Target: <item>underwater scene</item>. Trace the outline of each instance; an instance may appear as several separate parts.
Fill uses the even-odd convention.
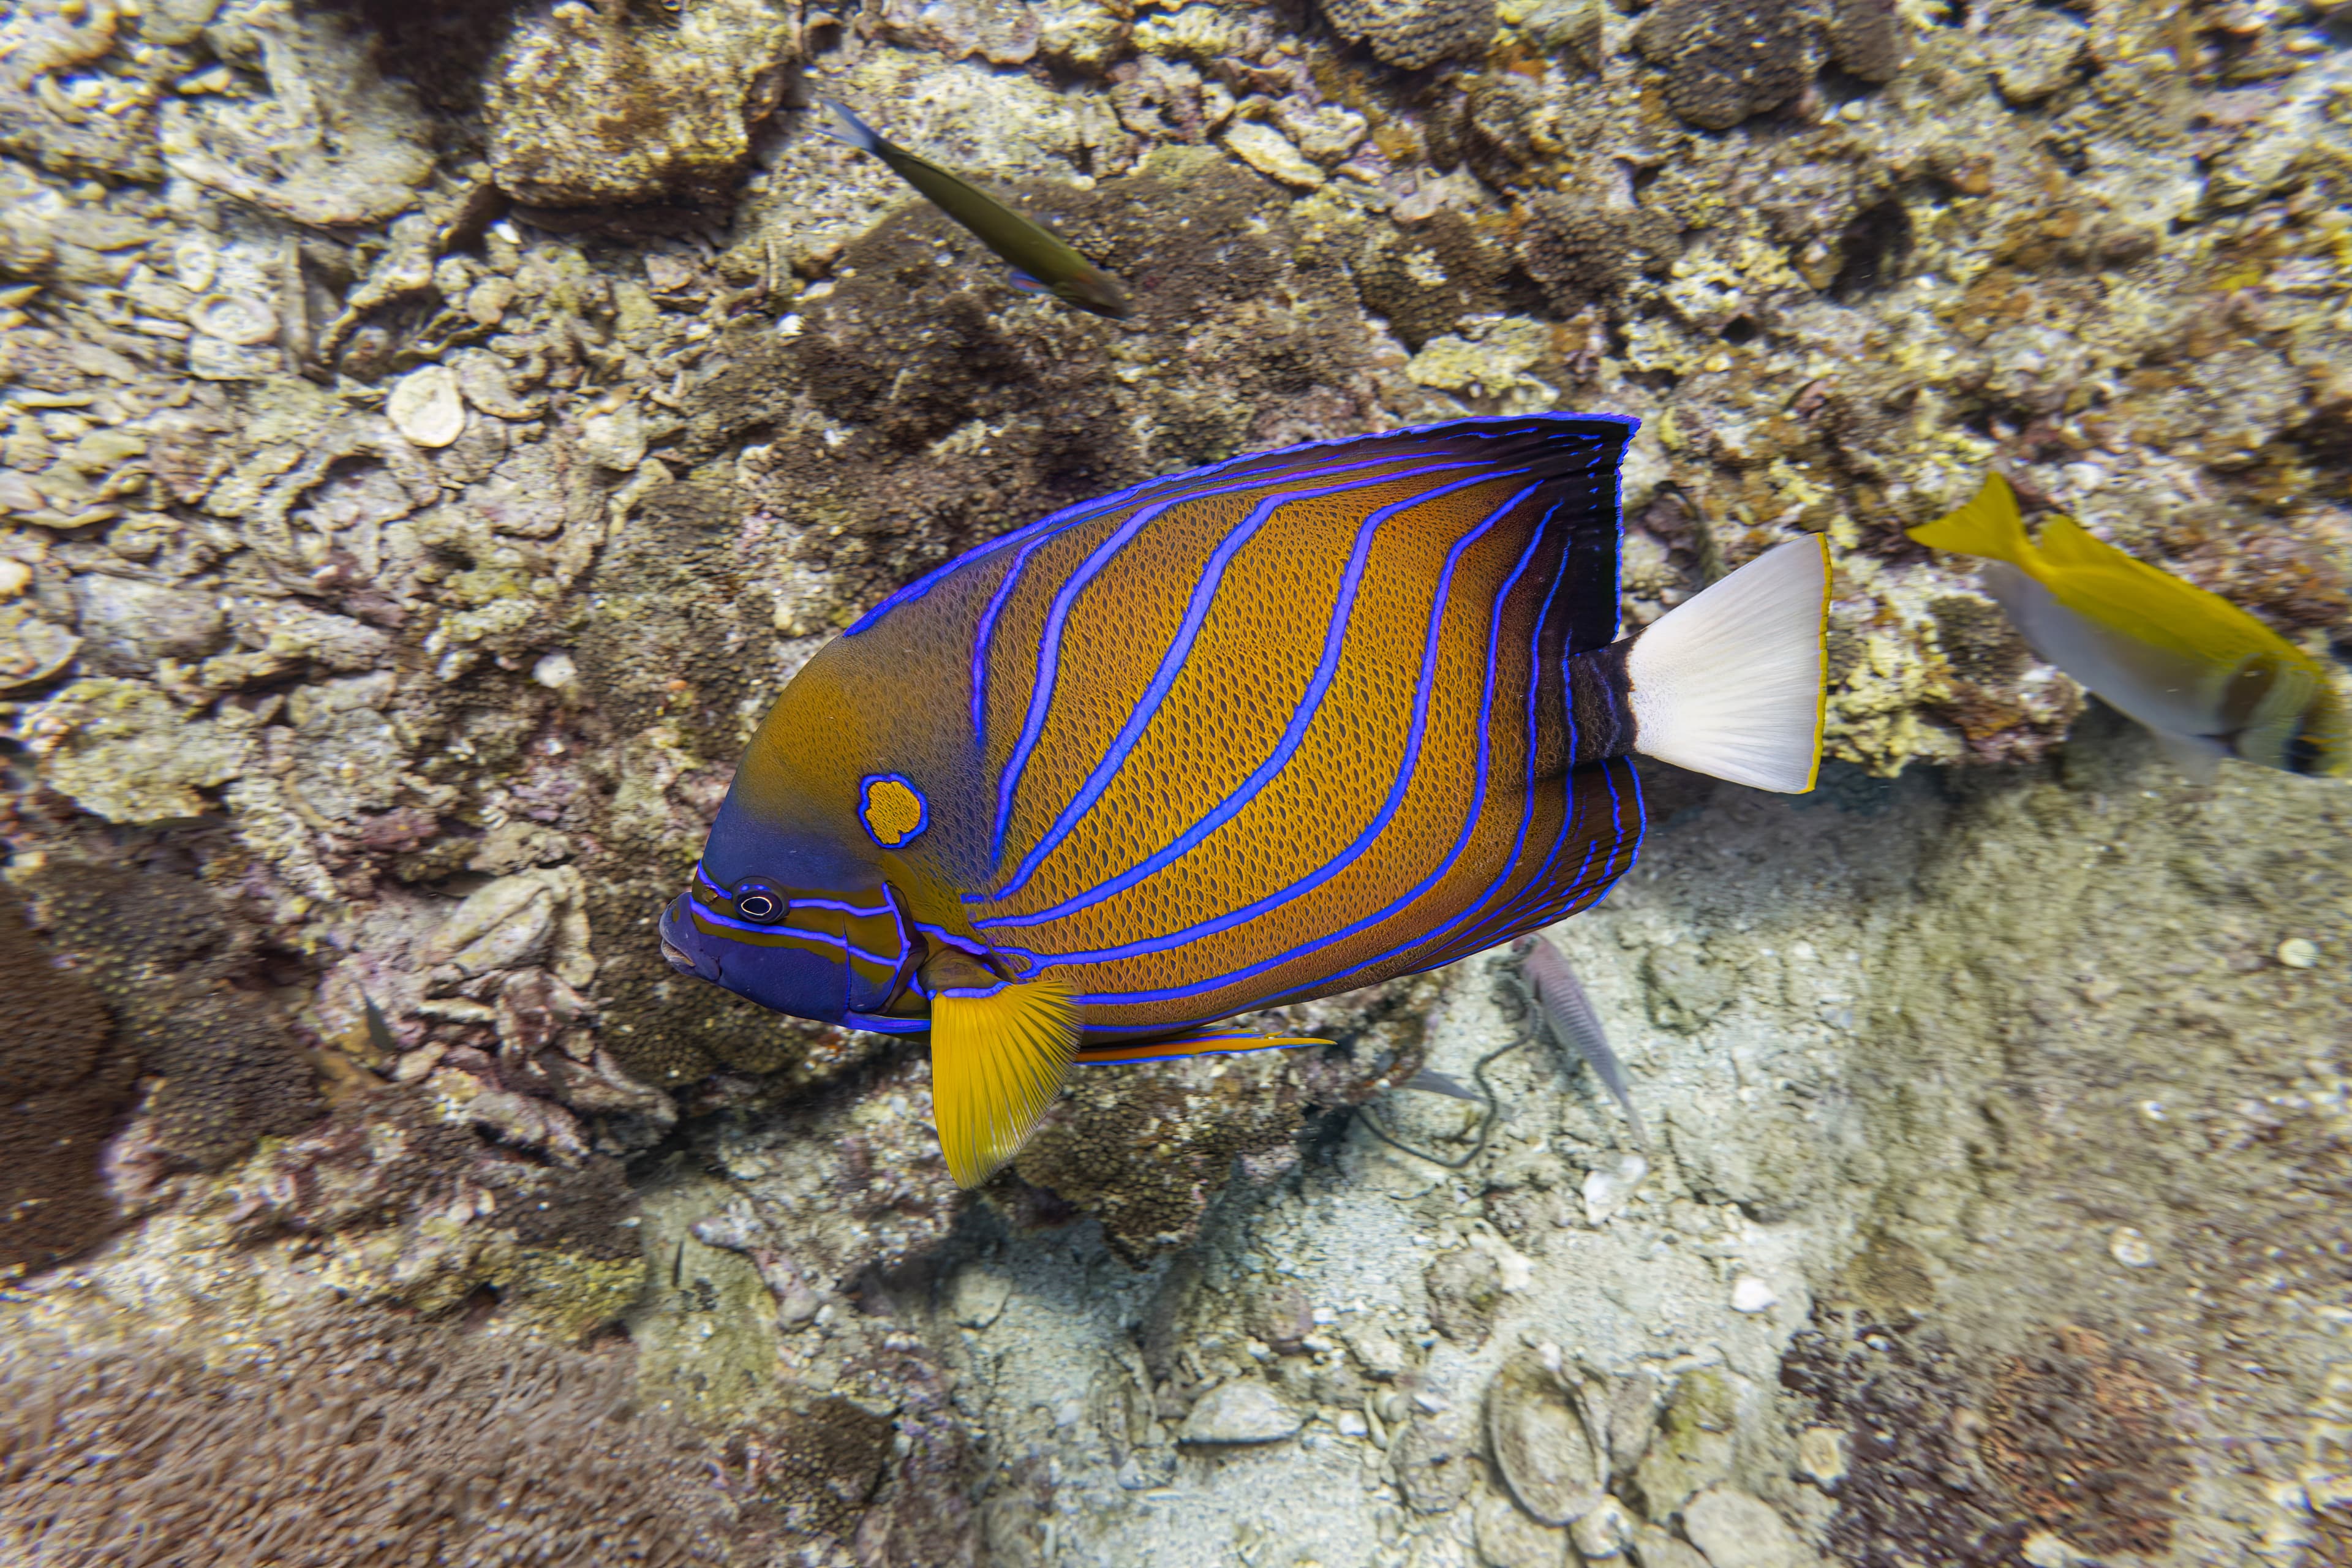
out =
[[[0,1568],[2352,1568],[2352,9],[2302,0],[0,0]]]

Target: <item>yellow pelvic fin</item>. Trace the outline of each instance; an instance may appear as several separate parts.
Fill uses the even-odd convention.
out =
[[[1938,521],[1906,531],[1909,538],[1928,547],[2000,560],[2031,571],[2030,560],[2034,550],[2025,532],[2014,492],[2001,476],[1990,473],[1974,499]]]
[[[936,991],[931,999],[934,1121],[950,1170],[960,1187],[980,1186],[1014,1156],[1055,1099],[1068,1075],[1079,1032],[1077,1011],[1066,984],[1047,980]]]

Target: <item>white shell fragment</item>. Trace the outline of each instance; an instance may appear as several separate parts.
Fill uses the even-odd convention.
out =
[[[1263,1382],[1249,1378],[1225,1383],[1213,1389],[1195,1405],[1178,1433],[1179,1442],[1192,1445],[1231,1445],[1267,1443],[1287,1438],[1299,1429],[1303,1418]]]
[[[648,445],[635,405],[625,403],[611,411],[588,416],[582,422],[579,447],[581,453],[602,468],[621,472],[634,470],[644,458]]]
[[[275,313],[264,302],[244,294],[214,293],[198,300],[189,310],[189,324],[199,333],[238,346],[251,347],[269,342],[277,337],[278,327]]]
[[[445,366],[433,363],[409,373],[394,384],[386,402],[386,416],[405,438],[419,447],[436,448],[453,444],[464,429],[467,415],[455,375]]]
[[[1308,189],[1324,184],[1325,171],[1304,156],[1286,137],[1270,126],[1255,121],[1245,121],[1233,126],[1224,138],[1228,149],[1259,173],[1282,184]]]
[[[186,235],[174,245],[172,253],[172,269],[173,280],[191,294],[202,294],[212,284],[217,269],[218,255],[215,246],[208,236],[196,232]]]
[[[2133,1226],[2121,1226],[2114,1231],[2109,1241],[2109,1252],[2116,1261],[2128,1268],[2142,1268],[2150,1267],[2158,1260],[2155,1248],[2141,1231]]]
[[[1606,1224],[1625,1207],[1649,1172],[1648,1161],[1639,1154],[1628,1152],[1590,1169],[1582,1181],[1581,1191],[1587,1223],[1596,1227]]]
[[[1713,1487],[1685,1504],[1683,1514],[1685,1533],[1715,1568],[1794,1568],[1801,1556],[1800,1543],[1787,1523],[1768,1504],[1747,1493],[1727,1487]]]
[[[1634,1522],[1627,1508],[1613,1496],[1602,1498],[1599,1505],[1570,1527],[1570,1542],[1586,1562],[1604,1560],[1619,1556],[1633,1542]]]
[[[1818,1426],[1807,1427],[1801,1436],[1798,1446],[1797,1467],[1799,1472],[1822,1486],[1831,1486],[1847,1474],[1846,1435],[1843,1428]]]
[[[1514,1498],[1536,1519],[1556,1526],[1570,1524],[1593,1510],[1604,1500],[1605,1466],[1583,1417],[1579,1400],[1532,1350],[1517,1353],[1499,1370],[1488,1390],[1486,1413],[1491,1452]]]
[[[1754,1276],[1743,1275],[1735,1280],[1731,1295],[1731,1309],[1741,1313],[1755,1314],[1766,1312],[1779,1302],[1779,1296],[1767,1282]]]
[[[2315,967],[2319,959],[2319,950],[2316,943],[2306,938],[2294,937],[2281,942],[2276,951],[2277,961],[2284,966],[2295,969],[2310,969]]]

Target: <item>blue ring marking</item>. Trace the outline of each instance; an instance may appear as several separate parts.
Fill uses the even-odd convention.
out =
[[[1567,805],[1551,847],[1546,852],[1538,868],[1528,877],[1508,905],[1490,918],[1516,920],[1523,911],[1522,902],[1531,891],[1549,882],[1560,854],[1581,819],[1582,801],[1573,783],[1573,762],[1562,775]],[[1566,756],[1573,759],[1577,731],[1569,668],[1575,655],[1564,644],[1559,668],[1562,684]]]
[[[985,749],[986,663],[999,614],[1017,585],[1018,580],[1032,554],[1052,538],[1059,537],[1060,531],[1024,542],[992,592],[975,627],[971,671],[971,727],[975,750]]]
[[[1569,552],[1563,549],[1559,573],[1555,575],[1540,609],[1534,632],[1526,720],[1526,772],[1518,824],[1504,867],[1487,890],[1459,913],[1422,939],[1429,942],[1465,918],[1475,914],[1465,936],[1476,936],[1499,921],[1507,921],[1538,876],[1522,876],[1528,869],[1523,859],[1537,808],[1536,774],[1543,663],[1540,655],[1544,629],[1566,576]],[[1572,737],[1573,711],[1570,704],[1569,721]],[[1495,943],[1482,941],[1475,952]]]
[[[871,906],[862,906],[834,898],[797,896],[789,889],[777,884],[774,889],[790,907],[830,909],[853,915],[869,917],[894,912],[886,889],[884,903]],[[694,880],[716,900],[730,901],[728,889],[713,881],[698,860],[694,869]]]
[[[959,934],[935,924],[916,921],[911,923],[919,933],[945,946],[952,948],[974,957],[985,957],[1002,950],[994,950],[983,942]]]
[[[1319,705],[1336,675],[1345,640],[1347,625],[1376,530],[1396,513],[1475,485],[1518,477],[1525,469],[1487,474],[1447,485],[1372,512],[1363,522],[1330,615],[1318,667],[1273,752],[1242,784],[1185,833],[1124,872],[1043,910],[973,921],[975,929],[1031,926],[1052,921],[1131,888],[1185,856],[1248,805],[1269,781],[1285,770],[1319,710]],[[1505,506],[1512,505],[1530,491],[1523,491]]]
[[[1580,791],[1575,788],[1573,773],[1563,777],[1568,805],[1552,844],[1534,875],[1530,877],[1509,905],[1491,918],[1529,930],[1534,927],[1522,925],[1531,909],[1540,913],[1561,902],[1572,902],[1596,844],[1591,838],[1586,839],[1586,854],[1575,879],[1569,882],[1567,899],[1543,897],[1538,889],[1556,886],[1555,878],[1559,858],[1582,825],[1584,804]],[[1531,905],[1526,901],[1530,892],[1538,894]],[[1535,921],[1538,925],[1552,923],[1549,917]],[[1612,764],[1606,762],[1597,765],[1605,770]],[[1616,814],[1612,803],[1612,824]]]
[[[755,923],[774,924],[782,922],[790,914],[790,900],[785,889],[764,878],[747,877],[724,891],[727,904],[739,917]],[[776,905],[775,912],[763,921],[741,908],[747,896],[764,895]]]
[[[1536,774],[1539,737],[1539,701],[1543,667],[1541,653],[1544,630],[1566,577],[1569,552],[1564,541],[1561,557],[1541,605],[1530,641],[1530,675],[1526,713],[1525,773],[1518,825],[1504,867],[1482,899],[1486,908],[1474,930],[1507,910],[1519,894],[1516,890],[1496,908],[1495,900],[1524,868],[1522,859],[1536,812]],[[1538,524],[1538,532],[1549,523],[1561,502]],[[1494,655],[1490,645],[1490,669]]]
[[[857,818],[871,841],[885,850],[903,849],[927,830],[929,819],[928,796],[908,777],[896,773],[864,774],[859,783]],[[887,782],[898,784],[914,795],[919,808],[918,823],[894,845],[883,843],[866,818],[871,808],[871,791],[876,784]],[[883,909],[851,911],[871,915],[886,912],[890,907],[887,897]],[[818,907],[850,908],[813,900],[801,901]]]
[[[1108,957],[1121,958],[1164,951],[1223,931],[1310,891],[1360,857],[1381,835],[1408,792],[1417,767],[1439,645],[1446,618],[1448,593],[1460,557],[1521,501],[1540,488],[1530,485],[1493,511],[1450,549],[1430,611],[1422,670],[1407,749],[1381,812],[1342,855],[1290,888],[1199,926],[1109,952]],[[1281,954],[1205,982],[1163,991],[1119,993],[1132,1000],[1171,1000],[1208,991],[1267,971],[1358,934],[1403,912],[1447,875],[1474,834],[1483,809],[1488,773],[1491,737],[1487,731],[1493,695],[1492,640],[1499,632],[1499,595],[1490,628],[1490,660],[1482,697],[1476,786],[1455,840],[1442,862],[1412,889],[1378,911]],[[1523,573],[1540,539],[1532,539],[1518,559],[1509,583]],[[1105,962],[1105,955],[1081,952],[1059,962]],[[1356,973],[1362,963],[1339,973]]]
[[[1308,993],[1328,994],[1323,990],[1333,979],[1360,971],[1372,963],[1390,962],[1412,952],[1421,943],[1418,940],[1392,949],[1375,959],[1341,972],[1337,975],[1320,977],[1314,981],[1277,993],[1253,1004],[1252,1007],[1265,1007],[1283,1005],[1286,1000]],[[1623,874],[1623,869],[1611,877],[1587,896],[1581,897],[1585,877],[1591,867],[1591,858],[1599,847],[1597,839],[1588,839],[1584,856],[1575,878],[1569,885],[1571,891],[1564,903],[1575,906],[1566,910],[1567,914],[1588,908],[1607,891]],[[1618,758],[1600,764],[1612,795],[1612,824],[1622,817],[1622,803],[1618,800],[1615,773]],[[1410,973],[1417,973],[1454,961],[1452,957],[1441,957]],[[1552,921],[1549,919],[1538,923],[1548,924]],[[1638,805],[1638,788],[1636,784],[1636,800]],[[1562,839],[1567,836],[1564,825]]]
[[[1040,637],[1040,646],[1023,726],[999,777],[997,805],[991,851],[991,867],[1001,865],[1013,797],[1045,724],[1057,676],[1063,626],[1078,594],[1147,524],[1184,498],[1173,498],[1139,508],[1092,550],[1076,572],[1056,590]]]
[[[1475,466],[1465,461],[1406,469],[1307,491],[1287,491],[1264,500],[1218,544],[1191,593],[1185,616],[1143,697],[1130,712],[1087,781],[1015,869],[1011,880],[985,899],[999,903],[1017,893],[1109,787],[1186,666],[1232,561],[1254,538],[1276,510],[1294,501],[1319,499],[1379,484]]]
[[[1139,1065],[1151,1062],[1183,1059],[1189,1057],[1235,1054],[1248,1054],[1262,1050],[1299,1048],[1309,1042],[1260,1040],[1255,1044],[1243,1043],[1252,1037],[1234,1037],[1197,1043],[1192,1049],[1176,1051],[1156,1056],[1123,1058],[1115,1062],[1089,1062],[1081,1058],[1073,1065],[1080,1067],[1116,1067]]]

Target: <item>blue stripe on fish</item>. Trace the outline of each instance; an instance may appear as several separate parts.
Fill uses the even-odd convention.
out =
[[[1276,510],[1292,502],[1345,493],[1366,485],[1452,470],[1467,465],[1439,464],[1353,480],[1347,484],[1276,495],[1260,503],[1223,540],[1189,598],[1185,617],[1166,651],[1142,700],[1132,709],[1087,781],[1015,869],[1010,881],[990,897],[998,902],[1017,893],[1042,863],[1101,797],[1131,753],[1134,744],[1152,721],[1188,660],[1233,558],[1250,542]]]
[[[1341,853],[1307,876],[1255,901],[1205,921],[1107,950],[1062,954],[1052,963],[1058,965],[1105,962],[1172,950],[1269,913],[1328,881],[1354,862],[1387,830],[1412,782],[1420,757],[1437,661],[1439,641],[1448,615],[1450,588],[1462,555],[1538,487],[1528,487],[1495,510],[1450,547],[1431,606],[1408,739],[1395,775],[1377,814]],[[1389,917],[1440,879],[1460,852],[1460,838],[1454,852],[1426,881],[1383,910],[1285,955],[1292,959],[1343,940]],[[1484,795],[1486,742],[1482,731],[1476,799],[1465,819],[1465,836],[1475,828]],[[1037,923],[1041,916],[1012,921],[978,921],[975,927]],[[1491,702],[1491,679],[1486,688],[1488,706]]]
[[[1132,887],[1182,858],[1252,803],[1261,789],[1288,764],[1317,713],[1336,673],[1344,645],[1348,615],[1352,607],[1373,538],[1381,525],[1400,513],[1455,491],[1526,473],[1521,468],[1461,480],[1373,511],[1360,528],[1328,624],[1319,663],[1275,750],[1234,792],[1176,838],[1132,868],[1041,911],[973,921],[976,930],[1030,926],[1064,917]],[[998,902],[1003,895],[967,896],[966,902]]]
[[[1041,640],[1041,652],[1021,735],[1000,776],[993,851],[1000,858],[1011,818],[1012,804],[1052,705],[1052,684],[1059,662],[1064,625],[1079,594],[1139,531],[1176,505],[1201,499],[1262,489],[1277,477],[1261,471],[1203,488],[1195,475],[1168,483],[1169,494],[1146,500],[1138,494],[1139,507],[1108,541],[1098,546],[1055,595]],[[1072,519],[1066,525],[1025,543],[992,595],[975,637],[972,668],[973,732],[977,743],[985,744],[986,667],[994,651],[994,631],[1001,612],[1037,548],[1075,528],[1108,515],[1100,511]],[[1391,455],[1378,459],[1278,476],[1284,485],[1349,473],[1360,476],[1350,482],[1317,494],[1329,494],[1473,464],[1444,464],[1396,472],[1371,472],[1393,468],[1402,455]],[[1016,890],[1026,872],[991,897],[1000,900]],[[1275,502],[1302,498],[1287,492]]]

